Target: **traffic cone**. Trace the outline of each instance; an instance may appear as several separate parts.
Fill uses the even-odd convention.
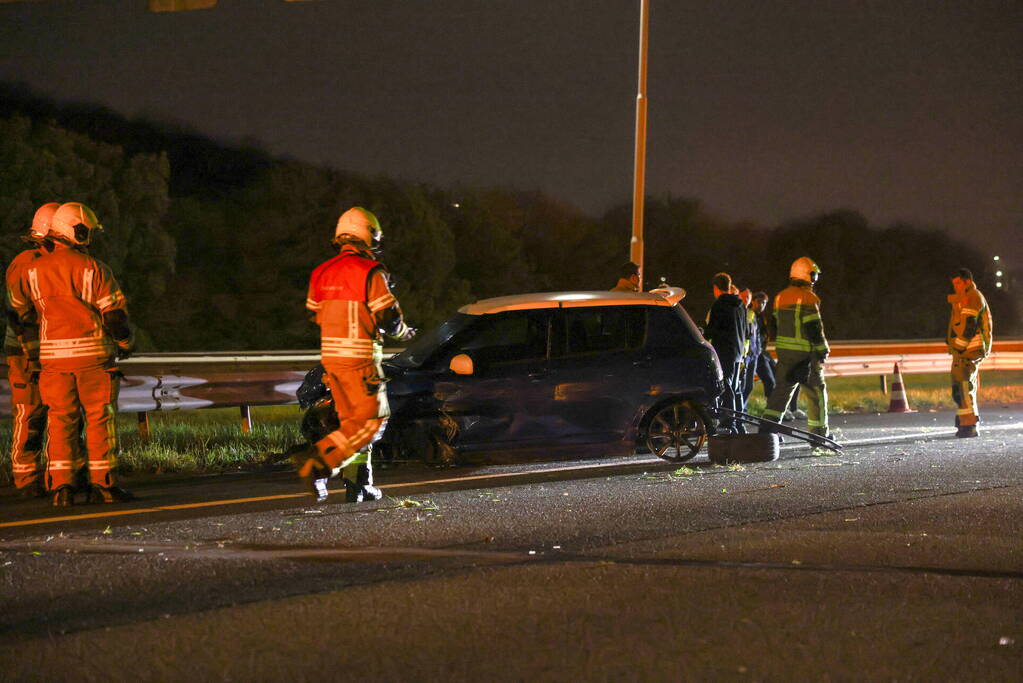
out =
[[[890,397],[889,413],[909,413],[916,412],[909,407],[908,399],[904,387],[901,370],[898,362],[895,362],[893,371],[894,377],[891,388]]]

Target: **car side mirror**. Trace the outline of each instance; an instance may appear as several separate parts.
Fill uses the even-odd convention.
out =
[[[474,372],[474,364],[472,358],[466,354],[462,353],[454,356],[449,363],[449,369],[459,375],[472,375]]]

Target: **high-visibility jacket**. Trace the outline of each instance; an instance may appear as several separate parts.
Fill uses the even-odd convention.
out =
[[[321,362],[325,365],[357,365],[382,360],[382,333],[398,338],[410,337],[410,331],[405,323],[397,300],[390,291],[386,271],[382,264],[370,258],[370,254],[351,245],[345,245],[338,255],[317,267],[310,278],[306,307],[314,313],[321,330]]]
[[[948,300],[952,307],[946,339],[948,351],[953,354],[961,354],[964,359],[983,359],[989,354],[992,342],[992,317],[985,298],[972,282],[962,294],[949,295]]]
[[[776,349],[783,350],[798,351],[826,356],[831,350],[825,337],[820,312],[820,300],[813,291],[810,284],[793,280],[791,285],[776,295],[774,302],[774,313],[777,330],[775,340]]]
[[[76,248],[57,242],[53,252],[41,256],[28,265],[18,287],[11,291],[12,305],[23,320],[37,319],[39,339],[39,360],[43,367],[54,370],[72,370],[105,365],[114,359],[119,348],[126,350],[131,348],[133,341],[127,322],[126,300],[109,266]]]
[[[16,305],[12,296],[21,291],[21,283],[29,266],[46,253],[39,247],[24,250],[14,257],[8,266],[5,276],[6,294],[6,301],[9,311],[16,314],[8,316],[4,344],[4,354],[8,357],[24,356],[27,352],[34,357],[38,355],[38,340],[34,338],[28,339],[23,336],[23,330],[20,319],[16,313]]]

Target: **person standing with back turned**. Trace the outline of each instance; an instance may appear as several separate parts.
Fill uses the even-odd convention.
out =
[[[362,207],[353,207],[340,215],[332,244],[339,248],[339,254],[316,268],[311,275],[306,306],[313,313],[321,331],[321,362],[325,370],[323,379],[331,391],[340,427],[293,458],[298,475],[308,483],[311,492],[320,502],[327,497],[326,481],[337,472],[345,472],[346,498],[353,502],[380,498],[383,494],[373,486],[369,458],[361,451],[382,435],[389,413],[382,369],[382,334],[403,342],[411,339],[416,332],[405,323],[398,301],[391,292],[386,268],[373,257],[383,233],[377,216]],[[348,476],[347,468],[357,465],[355,476]]]
[[[132,494],[116,485],[113,470],[116,464],[117,439],[115,419],[120,376],[114,358],[127,356],[134,347],[134,334],[129,324],[125,298],[110,268],[87,253],[93,231],[103,228],[93,211],[79,202],[61,204],[51,219],[52,252],[37,259],[28,267],[22,282],[28,291],[18,293],[16,310],[25,324],[38,324],[41,399],[48,409],[48,488],[53,491],[53,506],[66,506],[74,504],[72,462],[76,453],[80,421],[84,412],[89,481],[88,502],[115,503],[133,499]]]

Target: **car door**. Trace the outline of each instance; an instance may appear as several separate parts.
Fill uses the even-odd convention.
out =
[[[631,422],[637,405],[649,389],[650,379],[645,369],[650,363],[643,350],[646,327],[646,306],[567,306],[560,310],[553,326],[552,347],[549,378],[553,391],[547,408],[557,425],[558,440],[562,442],[588,443],[620,439]]]
[[[503,448],[532,445],[551,436],[551,423],[543,408],[548,404],[552,389],[547,379],[551,309],[508,311],[481,316],[480,321],[453,339],[443,354],[448,359],[463,352],[473,359],[474,370],[471,375],[456,375],[448,371],[435,382],[435,396],[442,410],[457,422],[459,430],[457,440],[459,447],[470,448],[496,446]]]

